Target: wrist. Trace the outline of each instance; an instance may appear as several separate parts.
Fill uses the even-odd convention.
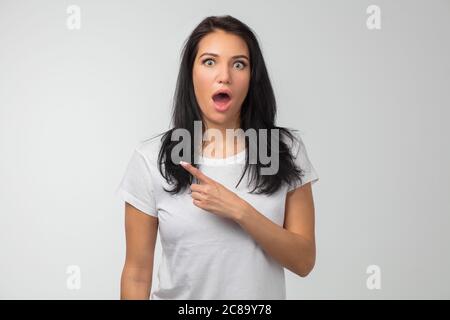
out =
[[[238,223],[241,223],[245,217],[248,213],[251,207],[250,204],[243,199],[241,198],[235,209],[233,213],[233,220]]]

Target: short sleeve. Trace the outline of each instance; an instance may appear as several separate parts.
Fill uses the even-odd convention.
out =
[[[152,179],[150,168],[143,154],[139,150],[135,149],[128,164],[124,175],[119,186],[116,190],[116,195],[120,196],[120,198],[146,214],[157,217],[157,211],[155,201]]]
[[[294,161],[297,166],[298,167],[303,170],[303,174],[301,184],[298,180],[293,183],[293,185],[288,186],[288,192],[293,190],[306,184],[310,182],[313,184],[319,180],[319,177],[317,173],[308,156],[307,150],[305,145],[302,139],[298,134],[294,133],[295,138],[292,145],[292,153],[294,157]]]

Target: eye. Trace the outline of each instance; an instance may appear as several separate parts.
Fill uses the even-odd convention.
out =
[[[241,66],[237,68],[239,69],[244,69],[247,65],[245,62],[241,61],[237,61],[233,64],[235,65],[239,65]]]
[[[202,64],[208,65],[206,66],[211,66],[215,63],[213,59],[209,58],[204,60],[203,59]],[[209,61],[213,62],[212,64],[210,63],[208,64],[207,62]]]

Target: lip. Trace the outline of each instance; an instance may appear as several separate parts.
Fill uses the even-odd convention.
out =
[[[212,98],[216,95],[220,93],[224,93],[228,94],[229,98],[230,96],[230,101],[232,98],[232,94],[231,90],[230,90],[226,88],[221,88],[223,89],[220,89],[213,93],[214,94],[210,97]]]
[[[212,95],[211,99],[216,110],[216,111],[223,112],[227,111],[230,108],[232,100],[232,91],[226,88],[223,88],[218,90]],[[220,105],[216,104],[213,98],[216,95],[220,93],[227,93],[230,98],[230,99],[227,104],[223,105]]]

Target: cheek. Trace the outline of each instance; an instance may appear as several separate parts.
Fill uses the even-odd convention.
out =
[[[240,101],[244,100],[247,94],[249,86],[250,79],[250,75],[248,74],[240,74],[235,78],[235,82],[237,90],[236,92],[238,96]]]
[[[197,96],[197,99],[201,100],[205,100],[209,98],[209,92],[211,91],[212,81],[213,78],[210,73],[199,70],[195,71],[194,69],[193,76],[193,81],[195,92]]]

